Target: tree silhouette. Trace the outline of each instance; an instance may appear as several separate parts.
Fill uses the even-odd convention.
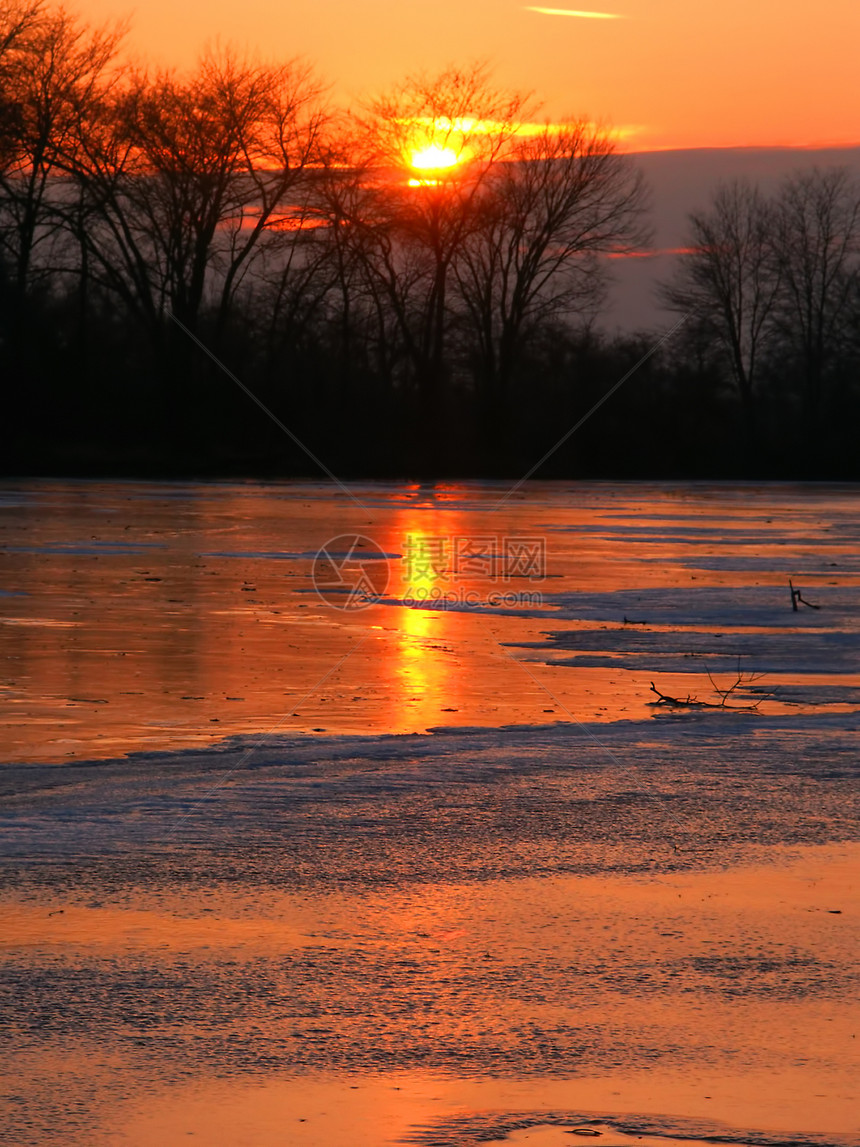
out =
[[[60,9],[39,12],[28,23],[23,44],[19,39],[15,63],[7,75],[6,101],[13,111],[4,134],[4,161],[0,175],[2,210],[0,240],[17,296],[23,299],[31,285],[34,252],[39,244],[49,244],[56,238],[70,204],[67,186],[58,178],[73,169],[76,151],[76,131],[79,119],[108,81],[107,72],[115,59],[124,32],[122,27],[91,28]],[[48,271],[44,265],[38,269],[43,277]]]
[[[662,296],[672,310],[685,314],[693,311],[694,325],[711,339],[728,371],[742,403],[750,446],[757,437],[755,405],[765,349],[772,330],[772,321],[780,287],[780,266],[774,250],[775,216],[773,209],[755,186],[741,180],[718,187],[709,210],[691,214],[688,250],[674,279],[662,287]]]
[[[373,101],[358,122],[363,148],[353,166],[363,173],[375,172],[374,180],[361,201],[361,215],[347,218],[378,311],[383,297],[394,318],[420,394],[435,402],[445,379],[452,267],[471,229],[477,225],[481,193],[493,169],[511,149],[518,126],[529,107],[526,97],[494,88],[485,66],[462,70],[450,67],[437,76],[417,76]],[[427,169],[412,165],[430,148],[448,165]]]
[[[643,180],[627,158],[617,154],[609,134],[581,120],[559,128],[550,126],[514,141],[506,160],[494,166],[473,227],[465,235],[454,261],[459,289],[479,353],[481,382],[491,403],[507,402],[511,381],[524,341],[540,324],[597,308],[605,283],[606,262],[598,257],[626,251],[649,242],[649,231],[642,221],[647,200]]]
[[[19,119],[19,113],[16,89],[20,81],[20,75],[33,34],[38,26],[44,10],[42,0],[0,0],[0,171],[5,171],[9,163],[14,161],[16,152],[15,137]]]
[[[847,331],[856,302],[860,248],[860,185],[843,169],[822,170],[814,168],[788,179],[777,196],[774,245],[780,280],[777,315],[780,336],[792,351],[800,374],[804,403],[805,422],[810,440],[818,437],[826,387],[847,335]]]
[[[221,373],[180,326],[201,340],[303,441],[353,474],[512,474],[528,465],[635,366],[638,384],[613,395],[572,451],[561,450],[550,460],[552,474],[857,476],[852,432],[860,411],[860,190],[843,171],[801,171],[768,199],[749,183],[724,185],[690,222],[690,250],[663,296],[669,307],[693,314],[681,337],[652,355],[656,334],[610,335],[599,328],[611,257],[647,243],[646,192],[633,158],[616,153],[610,133],[583,120],[536,128],[533,103],[496,87],[484,66],[411,77],[351,115],[330,116],[312,72],[301,63],[264,64],[226,49],[209,52],[189,74],[131,68],[119,55],[121,28],[93,28],[44,0],[0,0],[0,373],[13,444],[3,459],[18,472],[45,467],[170,472],[306,472],[281,432]]]
[[[324,115],[320,108],[320,90],[307,67],[293,63],[275,67],[241,60],[228,50],[205,55],[194,73],[185,80],[171,73],[135,74],[124,90],[103,102],[95,115],[82,121],[75,172],[93,216],[86,240],[101,283],[123,300],[130,312],[138,317],[157,345],[163,338],[165,312],[169,310],[189,329],[196,330],[204,300],[214,313],[216,332],[224,327],[235,294],[261,245],[292,213],[291,197],[321,155]]]

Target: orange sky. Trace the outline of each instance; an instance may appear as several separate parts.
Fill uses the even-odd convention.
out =
[[[135,51],[164,63],[188,64],[202,45],[217,38],[279,58],[304,55],[333,86],[333,95],[345,102],[402,78],[412,71],[487,59],[493,63],[498,82],[538,92],[547,116],[586,115],[631,131],[629,145],[638,148],[711,146],[860,144],[860,86],[856,77],[860,38],[860,0],[643,0],[518,2],[514,0],[241,0],[78,0],[77,8],[92,20],[132,14],[130,42]],[[582,11],[613,16],[547,14],[548,10]]]

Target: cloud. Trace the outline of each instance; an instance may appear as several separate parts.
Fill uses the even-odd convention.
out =
[[[525,6],[524,10],[551,16],[563,16],[587,19],[619,19],[623,17],[617,14],[589,11],[563,9],[532,6]]]
[[[693,247],[674,247],[649,250],[615,251],[609,252],[607,257],[611,259],[652,259],[660,256],[675,255],[686,255],[698,253],[700,249]]]

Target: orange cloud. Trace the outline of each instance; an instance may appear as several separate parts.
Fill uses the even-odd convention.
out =
[[[579,122],[559,121],[524,121],[513,123],[505,123],[496,120],[459,117],[452,120],[445,117],[416,117],[408,119],[397,119],[398,124],[417,127],[425,135],[428,142],[433,143],[437,133],[444,136],[452,135],[461,137],[464,141],[470,135],[507,133],[512,130],[517,136],[526,137],[565,131],[580,126]],[[582,125],[603,131],[618,143],[642,133],[644,129],[641,125],[609,126],[598,122],[590,121]]]

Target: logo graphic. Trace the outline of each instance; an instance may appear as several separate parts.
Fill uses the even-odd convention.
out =
[[[318,552],[314,561],[312,576],[314,587],[323,601],[333,608],[344,611],[356,611],[374,604],[383,596],[388,586],[389,574],[388,557],[371,538],[360,535],[339,535],[326,543]]]

